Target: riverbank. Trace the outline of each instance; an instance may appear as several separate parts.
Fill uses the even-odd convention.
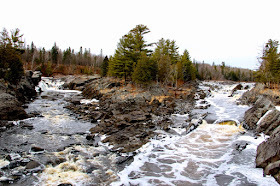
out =
[[[280,136],[280,113],[279,109],[280,101],[280,93],[279,89],[269,89],[264,86],[264,84],[257,84],[252,90],[247,92],[242,96],[241,101],[242,103],[249,104],[253,107],[246,111],[244,118],[245,121],[244,126],[245,128],[253,130],[257,135],[264,134],[269,136],[269,138],[259,145],[257,149],[256,166],[264,169],[264,175],[272,175],[280,184]]]
[[[13,126],[13,123],[9,122],[8,121],[25,119],[32,116],[28,116],[24,109],[24,105],[36,97],[37,93],[35,89],[35,86],[37,86],[41,79],[41,73],[39,72],[26,71],[24,76],[23,76],[18,84],[19,85],[13,85],[5,83],[4,80],[0,80],[0,125],[1,129],[0,130],[3,131],[12,126]]]

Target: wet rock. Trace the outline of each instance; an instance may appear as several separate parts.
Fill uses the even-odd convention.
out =
[[[13,169],[19,166],[20,166],[20,162],[18,161],[11,161],[7,168],[9,169]]]
[[[258,126],[257,124],[256,132],[260,133],[262,132],[267,135],[271,135],[275,130],[276,128],[280,126],[280,111],[274,109],[266,112],[264,116],[258,121]]]
[[[262,116],[269,110],[274,108],[274,106],[272,102],[264,96],[260,96],[257,100],[253,107],[246,111],[244,117],[246,123],[243,127],[247,129],[256,129],[257,125],[257,123]]]
[[[35,111],[28,114],[29,119],[30,118],[37,117],[43,117],[41,114],[41,113]]]
[[[265,141],[258,146],[257,151],[256,162],[256,166],[262,168],[266,170],[265,172],[267,173],[271,173],[272,177],[273,175],[279,184],[280,182],[279,172],[280,168],[279,164],[280,158],[280,136],[278,132],[277,134],[273,135],[266,141]]]
[[[21,157],[22,156],[16,153],[12,153],[10,154],[5,158],[10,161],[19,160]]]
[[[25,123],[21,125],[21,128],[25,129],[25,128],[30,130],[34,129],[34,126],[31,124],[27,124]]]
[[[123,170],[126,166],[133,162],[134,158],[133,156],[122,156],[118,157],[116,161],[117,167],[119,171]]]
[[[57,186],[72,186],[72,184],[68,183],[62,183]]]
[[[248,144],[247,142],[242,142],[244,143],[239,143],[235,144],[235,150],[237,150],[239,152],[243,151],[245,148],[246,150],[246,148]]]
[[[236,86],[235,87],[232,91],[231,95],[228,97],[232,97],[235,93],[236,91],[241,90],[242,90],[243,86],[240,84],[239,84]]]
[[[41,164],[36,161],[30,161],[28,164],[27,162],[26,169],[33,169],[38,168]]]
[[[41,147],[33,146],[32,146],[30,150],[32,152],[38,153],[42,153],[46,150],[42,148]]]
[[[98,145],[101,140],[100,136],[97,134],[88,134],[86,137],[87,140],[92,141],[92,142],[94,146],[98,146]]]

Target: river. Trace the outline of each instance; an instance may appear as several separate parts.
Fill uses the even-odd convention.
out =
[[[65,107],[72,98],[81,96],[81,92],[73,90],[62,90],[63,80],[50,78],[43,78],[39,85],[40,89],[43,91],[37,99],[28,105],[26,109],[27,113],[38,113],[38,116],[21,121],[16,122],[17,126],[1,134],[0,139],[0,160],[1,176],[0,180],[2,185],[57,185],[61,184],[86,185],[210,185],[278,185],[274,178],[268,176],[264,177],[262,169],[255,168],[256,147],[267,137],[262,135],[256,138],[251,132],[242,128],[241,124],[244,113],[249,107],[237,104],[237,99],[247,90],[238,90],[234,95],[229,97],[233,89],[237,84],[226,84],[222,82],[202,82],[199,86],[200,90],[207,93],[207,97],[203,99],[197,98],[196,107],[191,113],[184,115],[175,114],[171,116],[174,123],[172,134],[161,130],[155,131],[159,134],[148,143],[136,151],[133,162],[120,169],[116,163],[121,155],[125,156],[130,154],[121,154],[111,151],[109,146],[100,142],[96,144],[86,139],[90,129],[97,124],[81,120]],[[199,116],[208,114],[198,125],[196,129],[186,134],[185,126],[189,124],[186,120],[192,115]],[[26,169],[26,163],[37,162],[37,166]],[[98,100],[81,100],[81,104],[89,104],[93,101],[98,103]],[[243,87],[251,88],[253,84],[244,82]],[[199,117],[191,121],[194,123],[199,121]],[[102,139],[105,136],[98,136]],[[10,157],[8,162],[7,157]]]

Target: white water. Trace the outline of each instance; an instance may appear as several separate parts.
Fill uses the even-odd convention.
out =
[[[263,177],[263,170],[255,167],[255,159],[257,146],[264,140],[264,136],[256,139],[249,133],[243,134],[245,130],[241,126],[229,125],[209,124],[205,123],[187,135],[174,135],[159,131],[160,135],[144,146],[140,149],[133,162],[117,175],[120,177],[118,182],[112,183],[113,186],[126,185],[227,185],[279,185],[272,177]],[[201,89],[208,91],[209,86],[216,86],[215,91],[211,90],[211,95],[204,100],[212,105],[206,110],[195,109],[196,113],[205,112],[210,113],[210,119],[217,123],[218,121],[233,120],[239,124],[243,117],[244,113],[249,107],[236,104],[236,100],[245,90],[238,91],[233,97],[227,97],[231,94],[231,90],[238,84],[230,85],[224,85],[214,82],[208,82],[200,86]],[[173,121],[184,124],[188,116],[186,115],[173,115]],[[183,134],[184,129],[177,129],[176,131]],[[242,144],[248,144],[244,150]],[[247,84],[252,87],[252,84]]]
[[[184,135],[185,129],[180,126],[187,125],[186,120],[190,114],[182,115],[174,115],[171,117],[175,124],[173,129],[180,135],[169,134],[161,130],[156,131],[159,135],[149,143],[138,150],[133,162],[122,171],[117,173],[115,165],[116,161],[116,154],[109,152],[108,147],[101,143],[96,147],[85,144],[85,136],[81,135],[76,135],[77,132],[84,132],[91,128],[92,123],[82,123],[71,116],[67,112],[63,107],[65,103],[65,98],[80,94],[80,91],[62,90],[63,82],[55,80],[51,78],[44,78],[40,84],[41,90],[43,90],[42,96],[47,98],[35,100],[26,111],[39,110],[44,117],[39,117],[27,120],[27,123],[31,122],[34,128],[30,133],[22,135],[22,139],[32,135],[31,133],[38,132],[37,141],[30,140],[33,144],[38,144],[51,152],[46,152],[46,156],[51,154],[59,158],[65,158],[66,161],[54,166],[50,165],[46,166],[43,172],[37,175],[37,180],[33,185],[58,185],[62,183],[68,183],[74,185],[108,185],[113,181],[117,181],[110,185],[207,185],[278,185],[274,178],[268,177],[263,177],[263,170],[255,168],[255,157],[257,145],[266,138],[263,136],[255,139],[251,133],[241,134],[245,131],[241,126],[229,125],[207,124],[206,121],[191,133]],[[206,91],[212,90],[210,95],[204,101],[212,105],[208,108],[203,110],[199,109],[195,109],[193,114],[209,113],[206,119],[215,123],[226,120],[234,120],[239,124],[243,117],[244,113],[249,107],[236,104],[236,100],[246,90],[240,90],[232,97],[228,97],[235,85],[224,85],[214,82],[206,82],[200,85],[200,88]],[[52,151],[62,143],[67,144],[76,141],[81,141],[82,145],[73,145],[59,152]],[[98,100],[81,100],[81,104],[97,104]],[[238,144],[243,144],[248,143],[245,149],[237,147]],[[0,160],[0,167],[9,163],[4,160]],[[47,130],[47,134],[43,135],[39,132],[43,130]],[[54,93],[57,97],[57,100],[51,100]],[[196,103],[199,105],[201,100]],[[51,144],[42,144],[47,142]]]

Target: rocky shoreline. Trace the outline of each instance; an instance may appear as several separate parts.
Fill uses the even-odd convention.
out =
[[[256,162],[256,166],[264,169],[264,175],[271,175],[275,178],[278,183],[280,183],[280,111],[276,109],[275,105],[280,105],[280,99],[278,94],[273,93],[273,91],[269,89],[266,90],[264,84],[258,84],[250,91],[244,93],[241,99],[241,103],[253,105],[250,109],[246,111],[244,118],[245,122],[243,126],[248,129],[254,130],[257,136],[262,133],[271,136],[257,147],[257,151]]]
[[[94,103],[85,105],[80,105],[80,98],[73,98],[72,103],[67,107],[75,112],[83,119],[99,123],[89,131],[92,133],[86,138],[89,140],[100,140],[99,135],[104,135],[107,137],[102,141],[114,145],[113,150],[120,152],[132,152],[139,148],[156,135],[156,130],[161,129],[173,133],[169,126],[174,125],[170,119],[170,115],[176,113],[187,113],[194,108],[195,94],[200,94],[197,91],[197,83],[193,82],[180,89],[172,90],[162,87],[156,85],[148,88],[133,87],[111,78],[106,78],[98,79],[99,78],[86,82],[82,87],[71,82],[68,87],[79,87],[83,92],[83,96],[89,99],[99,99],[99,104]],[[279,105],[280,101],[279,96],[273,94],[269,91],[265,91],[265,85],[257,84],[253,89],[244,93],[240,100],[240,104],[252,105],[252,107],[245,112],[243,127],[249,130],[255,131],[256,135],[263,133],[270,136],[268,140],[259,145],[257,152],[256,162],[256,166],[264,169],[264,174],[271,175],[280,183],[280,150],[279,148],[280,140],[279,136],[280,132],[280,111],[275,108],[275,105]],[[240,89],[238,85],[232,92]],[[199,97],[206,96],[204,91]],[[186,131],[190,130],[186,127]],[[192,126],[191,123],[188,127]]]
[[[8,128],[14,125],[13,124],[13,123],[7,121],[17,120],[21,120],[30,117],[25,111],[24,108],[24,104],[25,104],[35,98],[37,94],[35,87],[40,82],[41,78],[41,73],[39,72],[26,71],[25,74],[17,85],[5,84],[4,80],[0,80],[0,131],[4,131]]]

